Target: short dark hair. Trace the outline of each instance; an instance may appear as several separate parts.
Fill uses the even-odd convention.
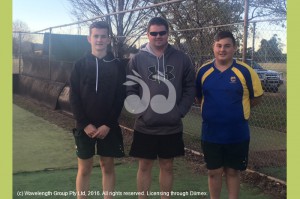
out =
[[[160,17],[156,17],[152,18],[148,23],[147,30],[147,32],[149,32],[150,26],[155,25],[161,25],[165,26],[167,32],[169,32],[169,27],[168,23],[164,18]]]
[[[236,45],[236,41],[233,35],[230,31],[219,31],[214,37],[214,41],[218,41],[225,38],[230,38],[232,41],[234,46]]]
[[[107,22],[103,21],[95,21],[97,22],[93,22],[89,27],[89,33],[91,36],[91,31],[93,28],[102,29],[107,29],[108,34],[109,36],[109,26]]]

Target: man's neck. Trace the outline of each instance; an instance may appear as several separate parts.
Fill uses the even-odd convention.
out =
[[[105,51],[92,51],[92,54],[98,58],[101,59],[107,55],[107,52]]]
[[[225,62],[221,62],[216,60],[214,64],[216,68],[222,72],[229,68],[232,64],[233,62],[233,60],[230,60]]]
[[[161,57],[164,53],[166,48],[167,48],[168,45],[166,45],[160,48],[152,47],[154,46],[149,45],[152,51],[157,57]]]

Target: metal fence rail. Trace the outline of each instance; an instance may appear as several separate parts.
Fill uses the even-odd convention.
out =
[[[270,175],[275,175],[272,171],[276,169],[286,169],[286,84],[287,80],[286,73],[286,19],[264,19],[262,20],[249,22],[248,34],[247,41],[248,45],[245,57],[253,64],[253,61],[263,68],[268,73],[260,74],[261,79],[268,82],[265,91],[262,103],[258,106],[252,109],[250,121],[251,135],[249,166],[252,169]],[[73,23],[64,27],[59,26],[46,29],[37,33],[14,33],[13,53],[14,57],[14,73],[22,74],[64,83],[67,82],[73,62],[81,56],[90,47],[84,46],[84,42],[88,33],[87,20],[83,22]],[[175,30],[170,32],[169,42],[186,53],[190,56],[195,66],[195,70],[206,61],[213,58],[212,47],[213,36],[217,30],[224,29],[232,30],[238,41],[238,50],[236,54],[236,58],[242,58],[243,47],[244,23],[233,23],[229,24],[216,24],[206,27],[197,27],[179,30]],[[184,119],[184,128],[186,147],[200,152],[201,117],[199,109],[195,104]],[[129,57],[137,49],[148,41],[145,34],[139,35],[131,35],[119,37],[114,36],[112,40],[125,39],[127,43],[125,43],[133,49],[127,51],[124,56]],[[125,126],[132,128],[134,117],[124,110],[122,114],[122,119],[121,123]],[[112,45],[111,49],[117,52],[116,46]],[[286,180],[284,176],[274,176]],[[279,77],[280,83],[273,79]],[[63,39],[56,43],[59,37]],[[65,42],[68,37],[69,42]]]

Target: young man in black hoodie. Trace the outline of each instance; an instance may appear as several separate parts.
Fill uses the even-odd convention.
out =
[[[194,68],[189,57],[181,51],[177,50],[168,43],[169,26],[165,19],[158,17],[154,17],[148,22],[147,34],[149,41],[129,62],[129,68],[127,78],[131,79],[125,83],[127,86],[127,97],[125,101],[125,106],[128,111],[137,115],[134,127],[134,135],[130,155],[139,158],[139,166],[137,174],[137,185],[140,199],[148,197],[151,183],[151,173],[154,161],[158,158],[160,170],[159,180],[161,192],[160,191],[161,198],[170,198],[173,181],[173,163],[174,157],[184,155],[183,128],[182,119],[189,110],[194,100],[195,90],[194,82],[195,74]]]
[[[123,142],[121,130],[118,123],[118,118],[122,109],[125,96],[125,88],[123,84],[125,80],[125,68],[121,65],[119,60],[115,58],[112,53],[107,52],[107,47],[110,43],[109,32],[109,25],[105,22],[99,21],[91,24],[90,29],[90,34],[87,39],[91,45],[92,52],[88,54],[83,58],[76,62],[70,77],[70,85],[71,89],[70,96],[70,101],[73,113],[76,120],[76,129],[74,129],[74,134],[76,145],[76,151],[78,158],[78,171],[76,181],[76,189],[78,194],[77,198],[87,198],[90,176],[93,166],[93,156],[96,154],[100,156],[100,164],[102,172],[102,185],[104,194],[106,199],[113,197],[108,193],[114,191],[115,183],[114,157],[120,157],[124,156]],[[95,144],[97,149],[95,154]]]

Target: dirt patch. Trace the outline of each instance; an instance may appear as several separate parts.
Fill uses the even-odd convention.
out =
[[[249,167],[254,170],[260,169],[264,167],[282,167],[286,166],[286,150],[274,150],[272,151],[260,151],[250,152],[249,157]],[[274,157],[275,158],[270,158],[270,157]]]
[[[37,102],[17,95],[13,95],[13,103],[52,123],[70,132],[71,134],[71,130],[75,125],[74,119],[70,116],[56,110],[52,110],[46,107],[41,105]],[[267,176],[254,172],[246,171],[241,174],[243,184],[246,183],[252,187],[256,187],[267,194],[271,195],[275,199],[282,199],[286,198],[286,185],[284,182],[278,181]],[[282,166],[286,166],[286,151],[267,151],[265,152],[251,152],[250,157],[249,168],[255,170],[253,169],[258,169],[261,167],[274,165],[278,166],[278,162],[282,162]],[[187,167],[188,165],[196,173],[207,175],[205,164],[202,154],[196,154],[187,149],[185,157],[188,163]],[[123,129],[124,146],[127,155],[132,141],[132,133],[130,129]],[[196,151],[199,149],[199,142],[197,143],[193,142],[188,139],[185,139],[186,146],[192,146],[188,147]],[[276,154],[276,160],[271,160],[268,158],[263,158],[269,156],[270,156],[270,152]],[[126,157],[121,160],[126,162],[134,161],[134,158]],[[255,162],[255,167],[250,165]]]
[[[24,109],[25,109],[38,116],[68,131],[71,133],[72,128],[74,128],[75,124],[75,122],[73,118],[61,112],[56,110],[52,110],[40,104],[36,101],[17,95],[13,95],[13,103]]]

